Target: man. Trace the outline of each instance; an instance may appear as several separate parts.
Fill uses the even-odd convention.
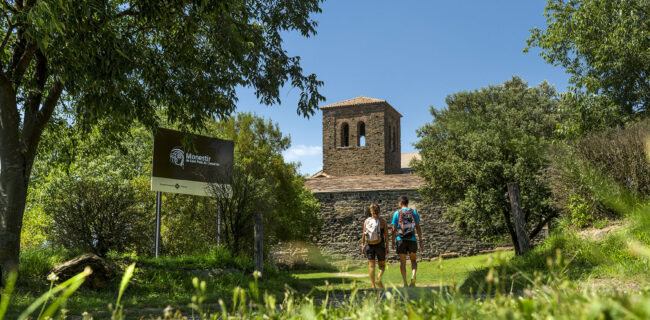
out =
[[[423,250],[423,246],[419,215],[416,210],[408,207],[409,200],[407,196],[400,196],[398,200],[400,209],[394,213],[392,220],[392,237],[393,249],[398,253],[400,260],[400,270],[402,275],[404,286],[408,285],[406,279],[406,255],[408,254],[411,261],[412,272],[410,286],[415,286],[417,267],[417,260],[418,238],[420,250]],[[394,241],[397,235],[397,242]],[[418,233],[416,238],[415,231]]]

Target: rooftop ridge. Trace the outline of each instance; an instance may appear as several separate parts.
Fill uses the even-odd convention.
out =
[[[320,108],[321,110],[342,107],[347,107],[368,105],[375,104],[383,104],[387,106],[394,111],[401,117],[403,116],[386,100],[384,100],[363,96],[358,96],[360,97],[353,98],[338,102],[327,105]]]

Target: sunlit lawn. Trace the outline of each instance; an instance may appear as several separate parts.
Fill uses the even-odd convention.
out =
[[[494,261],[498,258],[503,261],[511,258],[514,253],[511,251],[441,260],[430,262],[418,262],[417,286],[435,288],[449,286],[453,284],[460,285],[466,280],[470,272],[489,266],[490,256]],[[315,295],[326,290],[326,284],[329,284],[331,290],[350,290],[354,288],[365,289],[370,288],[367,265],[360,266],[356,265],[343,272],[294,272],[294,278],[310,282],[313,286]],[[399,262],[390,262],[387,266],[383,279],[383,283],[387,287],[393,286],[401,287],[402,283]],[[410,278],[411,269],[410,261],[407,261],[407,282]]]

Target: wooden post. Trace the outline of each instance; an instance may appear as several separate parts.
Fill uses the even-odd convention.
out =
[[[531,249],[530,244],[526,230],[525,226],[526,222],[521,206],[520,192],[518,186],[517,182],[509,182],[507,185],[511,208],[515,230],[517,237],[517,241],[519,245],[519,256],[524,254]]]
[[[263,269],[263,223],[262,214],[257,214],[255,219],[254,236],[254,265],[255,271],[258,271],[261,277]]]

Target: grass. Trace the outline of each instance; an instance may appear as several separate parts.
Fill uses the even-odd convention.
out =
[[[435,294],[441,300],[441,293],[474,294],[522,292],[540,285],[546,286],[560,278],[578,288],[581,284],[604,279],[617,279],[611,285],[633,281],[642,285],[650,283],[648,260],[635,257],[628,248],[629,238],[647,240],[647,230],[632,227],[610,234],[599,241],[588,241],[579,237],[577,231],[567,227],[560,227],[545,242],[523,257],[514,257],[512,251],[418,263],[417,288],[400,291],[416,301]],[[210,302],[214,311],[220,299],[233,304],[233,287],[248,287],[252,280],[253,263],[248,257],[232,257],[228,252],[218,248],[201,255],[174,257],[149,258],[126,255],[111,255],[123,270],[132,263],[137,263],[127,292],[122,299],[123,309],[160,308],[170,307],[187,311],[197,290],[192,280],[200,270],[232,270],[217,277],[197,276],[205,282],[204,300]],[[339,272],[313,270],[289,272],[279,271],[272,266],[265,266],[265,280],[258,282],[259,290],[278,296],[284,295],[287,284],[295,295],[321,299],[332,293],[340,297],[349,297],[359,290],[364,291],[364,296],[373,297],[367,273],[368,268],[363,261],[350,264]],[[13,295],[7,319],[13,319],[33,301],[49,289],[49,282],[44,278],[53,265],[70,258],[77,253],[57,248],[30,250],[21,254],[21,274],[17,292]],[[109,316],[108,306],[116,300],[119,283],[117,279],[104,290],[96,291],[80,289],[66,301],[65,307],[72,315],[95,310],[104,311],[96,314]],[[398,262],[388,264],[383,280],[387,287],[401,287],[402,282]],[[407,263],[407,279],[410,278],[410,263]],[[454,303],[465,303],[463,299],[453,298]]]
[[[540,318],[557,319],[645,319],[650,318],[650,287],[635,293],[626,292],[606,293],[580,289],[574,282],[566,281],[562,274],[554,271],[552,265],[562,265],[560,257],[549,265],[548,272],[555,275],[546,283],[535,281],[530,289],[519,296],[506,294],[498,290],[481,298],[464,295],[452,288],[444,291],[431,291],[416,297],[410,296],[409,291],[397,290],[388,290],[379,295],[373,292],[360,296],[355,289],[343,299],[335,300],[309,298],[287,291],[283,299],[263,292],[257,280],[252,281],[247,289],[236,288],[231,291],[233,299],[227,302],[219,300],[219,305],[213,309],[205,305],[209,292],[207,285],[196,280],[192,282],[193,292],[189,311],[165,314],[165,319],[182,319],[191,314],[200,319],[311,319],[429,319],[433,318],[456,319],[536,319]],[[125,319],[118,302],[118,307],[104,314],[117,320]],[[128,274],[122,282],[119,293],[123,293],[128,281]],[[164,315],[161,311],[142,316],[149,318]],[[125,295],[133,295],[130,285]],[[459,261],[468,259],[453,259]],[[445,265],[444,260],[440,265]]]
[[[206,282],[206,299],[215,302],[219,299],[229,301],[232,297],[232,289],[238,286],[245,287],[252,281],[253,263],[251,259],[246,257],[232,257],[227,251],[217,248],[205,254],[188,256],[151,258],[113,255],[112,259],[124,270],[135,261],[136,265],[127,294],[121,299],[125,309],[150,308],[164,308],[168,306],[175,308],[183,308],[190,304],[192,296],[196,290],[192,282],[193,278],[197,277]],[[38,297],[49,289],[50,282],[46,278],[49,271],[54,265],[73,257],[76,253],[57,248],[43,248],[24,252],[21,256],[21,265],[20,276],[8,310],[7,319],[13,319]],[[119,276],[103,290],[95,291],[81,288],[66,301],[66,308],[73,314],[80,314],[85,311],[106,310],[110,304],[115,303],[120,282]],[[271,265],[267,265],[264,270],[265,280],[259,282],[260,289],[275,294],[283,294],[286,284],[301,290],[307,290],[287,272],[281,272]],[[213,277],[196,273],[201,270],[225,270],[226,272]]]
[[[484,268],[491,260],[508,261],[514,252],[509,251],[468,257],[464,257],[428,262],[418,262],[417,286],[435,289],[457,285],[462,283],[469,277],[471,273]],[[355,288],[366,289],[371,287],[369,280],[367,265],[350,267],[347,272],[331,272],[309,271],[294,272],[294,278],[310,283],[313,287],[312,294],[323,295],[328,289],[327,282],[329,289],[349,291]],[[388,262],[383,278],[383,283],[388,287],[393,286],[402,287],[402,278],[398,262]],[[411,271],[410,262],[407,262],[407,282],[410,278]]]
[[[436,316],[450,318],[484,318],[488,314],[498,318],[529,318],[536,313],[572,319],[577,311],[584,318],[650,318],[650,278],[649,219],[644,220],[630,220],[626,227],[597,241],[583,240],[574,229],[563,225],[557,228],[546,241],[524,256],[516,257],[510,252],[419,263],[418,288],[385,292],[381,297],[369,288],[366,264],[348,265],[343,275],[336,272],[310,271],[292,272],[278,271],[274,266],[265,266],[264,279],[253,286],[252,261],[246,257],[235,257],[218,248],[201,255],[174,257],[149,258],[117,254],[111,257],[123,270],[134,262],[136,266],[120,307],[127,310],[170,307],[188,312],[216,312],[238,318],[254,317],[285,318],[335,318],[340,317],[363,318],[404,318],[404,313],[423,318]],[[14,319],[50,287],[45,277],[52,265],[69,258],[76,253],[56,248],[47,248],[25,252],[21,257],[21,274],[17,291],[13,294],[6,319]],[[115,303],[121,282],[117,279],[103,291],[80,289],[63,303],[69,313],[78,315],[85,311],[99,310],[98,317],[110,317],[114,311],[108,304]],[[593,291],[583,285],[600,279],[617,281],[605,282],[607,290],[618,289],[627,282],[637,283],[634,292],[607,294]],[[388,287],[401,284],[399,265],[393,262],[388,266],[383,283]],[[215,277],[199,276],[197,280],[195,270],[232,270]],[[333,293],[336,303],[335,307],[327,302]],[[202,308],[197,305],[198,301],[206,302]],[[278,303],[284,305],[283,309],[276,309]],[[562,301],[571,301],[571,307]]]

